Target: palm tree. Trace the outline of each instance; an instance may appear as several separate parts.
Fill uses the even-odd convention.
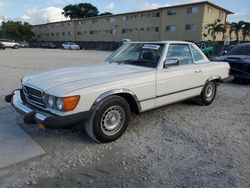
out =
[[[217,34],[222,33],[224,34],[226,31],[225,27],[223,26],[225,25],[220,22],[222,21],[218,19],[212,24],[208,24],[207,26],[208,30],[208,34],[212,36],[213,40],[213,42],[215,41],[216,37]]]
[[[242,31],[243,41],[245,41],[246,37],[250,35],[250,22],[244,22],[244,25],[242,27]]]
[[[243,21],[239,21],[238,23],[234,22],[231,24],[230,34],[235,33],[237,41],[239,41],[239,33],[242,29],[244,25],[245,22]]]

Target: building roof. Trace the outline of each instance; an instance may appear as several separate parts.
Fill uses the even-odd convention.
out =
[[[202,4],[207,4],[213,7],[220,9],[224,11],[228,14],[234,14],[234,13],[222,7],[208,1],[199,1],[201,2],[196,2],[192,3],[182,4],[170,6],[166,6],[155,9],[151,9],[139,11],[123,13],[115,14],[111,15],[107,15],[92,17],[76,19],[63,21],[53,22],[48,23],[44,24],[32,25],[35,26],[41,26],[50,24],[54,24],[58,23],[74,21],[87,20],[99,18],[106,18],[110,17],[126,15],[131,14],[141,13],[157,11],[158,10],[175,8],[187,6],[190,6]]]

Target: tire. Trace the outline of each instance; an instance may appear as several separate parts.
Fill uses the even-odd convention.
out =
[[[204,105],[210,105],[214,100],[216,96],[217,90],[217,86],[215,81],[210,81],[208,82],[207,82],[203,88],[203,89],[199,97],[196,98],[196,102],[200,105],[206,106]]]
[[[17,45],[16,45],[12,48],[17,49],[20,47]]]
[[[87,134],[88,132],[89,137],[99,143],[106,143],[111,142],[117,139],[122,136],[128,126],[130,119],[131,113],[129,105],[125,99],[119,96],[110,96],[101,101],[94,109],[92,115],[86,123],[85,127]]]

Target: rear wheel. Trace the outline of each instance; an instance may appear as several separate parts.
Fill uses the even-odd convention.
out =
[[[201,105],[210,105],[214,100],[216,96],[217,88],[216,82],[214,81],[209,81],[211,82],[207,82],[203,88],[203,89],[199,97],[196,98],[196,102]]]
[[[99,103],[95,108],[92,115],[85,125],[85,128],[89,136],[93,139],[98,142],[104,143],[111,142],[119,138],[125,131],[129,123],[131,113],[129,105],[126,100],[121,97],[117,96],[110,96],[112,97],[108,97]]]

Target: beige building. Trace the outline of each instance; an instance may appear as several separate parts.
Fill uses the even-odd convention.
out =
[[[233,13],[210,2],[206,1],[201,2],[164,7],[156,9],[120,14],[103,16],[51,23],[33,26],[33,31],[37,36],[39,41],[101,41],[103,42],[114,41],[118,42],[126,38],[138,41],[173,40],[187,40],[192,41],[211,40],[210,36],[204,38],[202,33],[206,33],[205,25],[215,22],[216,19],[221,19],[222,23],[226,23],[227,15]],[[223,35],[221,34],[216,37],[216,40],[223,40]]]

